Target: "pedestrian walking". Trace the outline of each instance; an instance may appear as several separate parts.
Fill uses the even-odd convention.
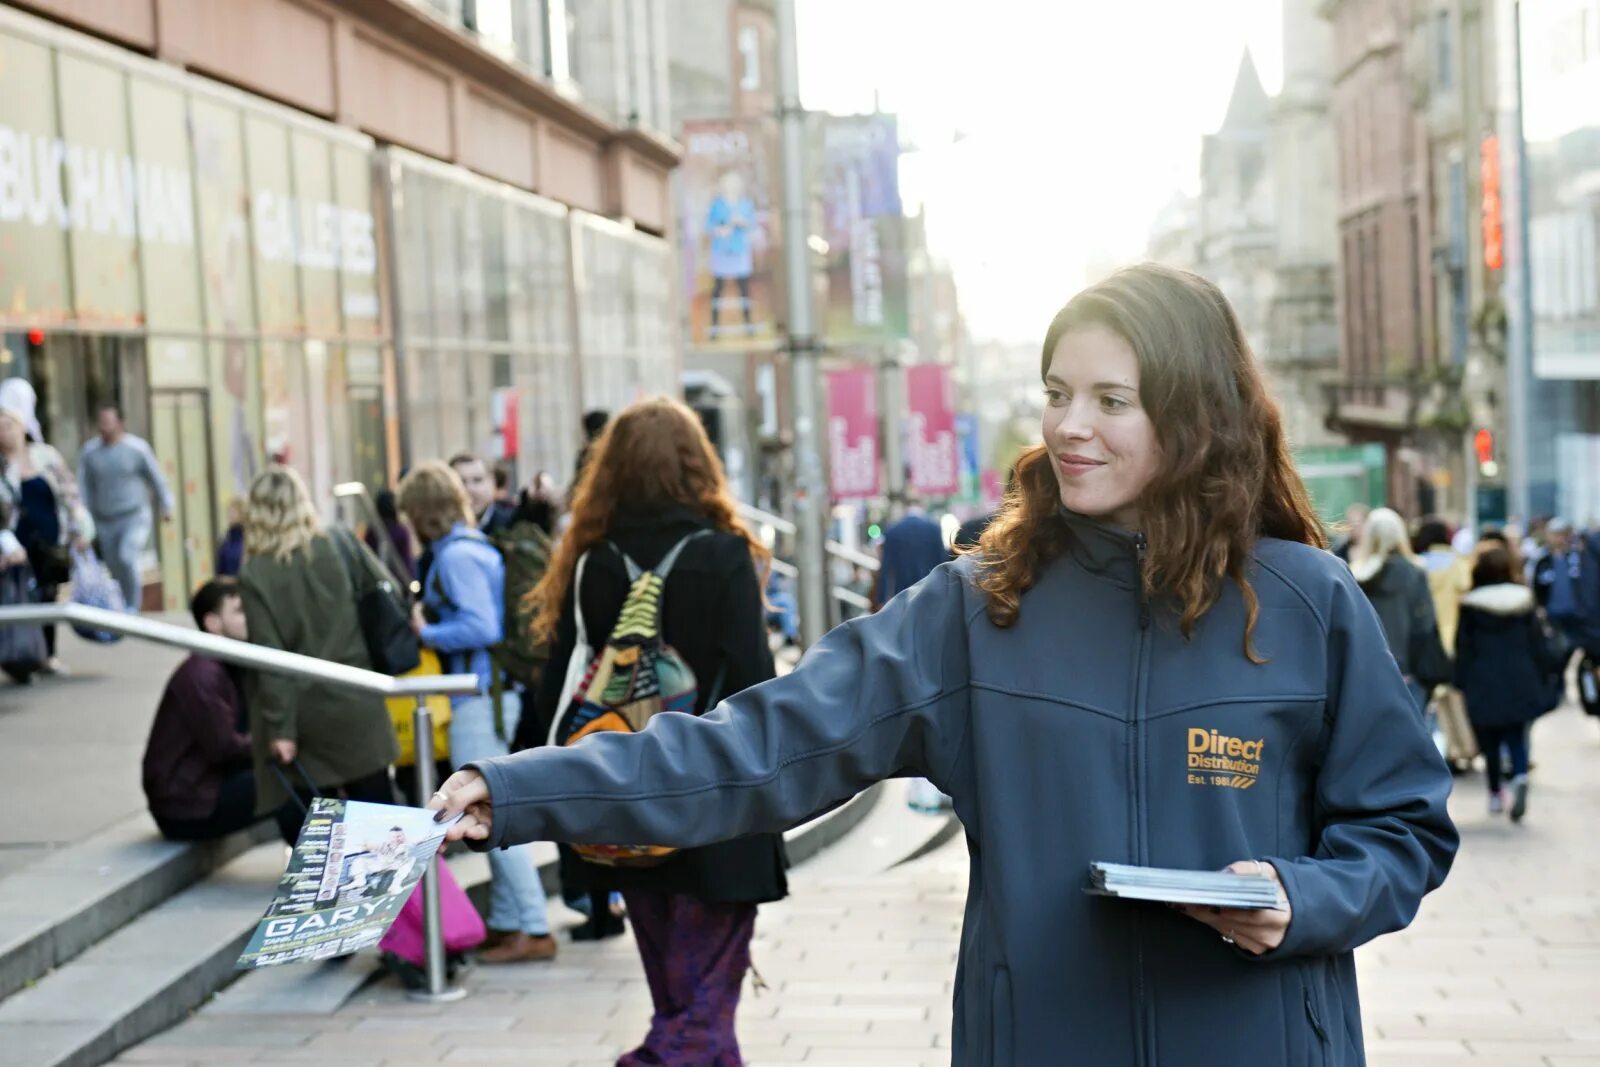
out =
[[[1547,525],[1545,548],[1533,565],[1533,590],[1538,606],[1574,649],[1587,649],[1591,655],[1600,655],[1600,573],[1600,540],[1574,531],[1567,520],[1556,518]]]
[[[1349,570],[1329,553],[1259,367],[1221,291],[1193,274],[1147,264],[1121,271],[1073,298],[1049,326],[1042,353],[1044,443],[1020,457],[1016,492],[973,554],[948,564],[876,613],[833,629],[789,675],[733,695],[706,716],[657,715],[645,730],[476,763],[451,776],[430,806],[464,816],[447,834],[485,849],[533,839],[696,846],[795,825],[882,778],[925,774],[952,796],[971,843],[971,877],[955,996],[954,1065],[1134,1064],[1222,1067],[1247,1058],[1352,1067],[1364,1061],[1353,949],[1412,920],[1424,894],[1442,882],[1459,842],[1445,806],[1451,785],[1373,614]],[[1083,894],[1089,862],[1100,860],[1261,874],[1282,887],[1276,909],[1168,908]]]
[[[1453,550],[1451,531],[1441,519],[1431,518],[1421,523],[1411,544],[1426,576],[1441,645],[1447,655],[1454,655],[1461,598],[1472,588],[1471,563]],[[1460,692],[1450,684],[1440,684],[1432,691],[1430,704],[1445,742],[1447,760],[1454,771],[1464,773],[1470,769],[1477,752],[1477,746]]]
[[[633,584],[628,560],[643,571],[669,565],[658,602],[660,638],[687,664],[697,684],[693,715],[707,712],[721,694],[734,695],[775,677],[763,613],[761,576],[771,557],[740,521],[720,463],[695,413],[675,400],[639,401],[616,416],[595,444],[588,471],[573,504],[573,521],[537,591],[536,633],[553,640],[552,664],[566,665],[577,647],[580,612],[587,645],[602,650],[611,639]],[[569,855],[563,867],[563,885],[591,891],[592,923],[604,923],[607,890],[621,889],[651,992],[655,1014],[640,1046],[617,1061],[624,1067],[664,1064],[730,1067],[741,1063],[734,1024],[759,905],[786,896],[785,857],[776,825],[736,840],[699,841],[649,869],[607,868]],[[541,745],[561,707],[566,682],[560,669],[547,671],[538,699],[538,714],[519,739],[520,748]]]
[[[950,557],[940,525],[920,510],[913,510],[884,530],[880,556],[880,568],[873,588],[872,607],[876,611],[901,592],[914,586]]]
[[[250,642],[365,669],[373,668],[358,614],[358,593],[369,575],[385,573],[381,564],[351,534],[324,530],[303,481],[293,469],[275,464],[256,477],[249,490],[246,517],[246,558],[238,577]],[[255,670],[245,679],[259,814],[278,813],[280,830],[287,843],[294,843],[299,829],[298,807],[284,804],[290,797],[286,784],[305,802],[314,791],[360,801],[394,803],[388,769],[398,756],[398,746],[383,699],[308,679]]]
[[[1462,599],[1454,682],[1464,695],[1468,712],[1485,759],[1490,814],[1498,814],[1507,809],[1507,791],[1503,786],[1502,752],[1509,763],[1510,818],[1519,823],[1527,811],[1529,787],[1528,724],[1559,704],[1563,693],[1565,656],[1536,616],[1534,593],[1516,580],[1511,554],[1497,546],[1482,552],[1472,570],[1473,589]]]
[[[1428,579],[1412,550],[1403,519],[1390,508],[1377,508],[1366,517],[1362,537],[1352,553],[1351,571],[1378,615],[1389,648],[1413,696],[1419,712],[1424,710],[1432,687],[1450,681],[1450,664],[1439,633]]]
[[[153,526],[151,495],[155,496],[165,520],[173,515],[174,503],[171,491],[148,441],[126,431],[119,407],[103,404],[97,415],[98,436],[85,443],[79,458],[78,477],[85,504],[94,519],[101,556],[121,587],[128,611],[138,612],[142,593],[141,558],[150,541]]]
[[[455,766],[507,754],[522,713],[521,693],[496,676],[499,669],[489,650],[503,641],[505,564],[499,552],[477,528],[471,502],[459,476],[450,466],[430,460],[415,467],[400,484],[398,506],[433,555],[433,563],[413,615],[413,629],[423,643],[439,652],[447,673],[473,673],[480,683],[476,694],[451,696],[450,757]],[[546,897],[530,845],[490,853],[490,944],[478,954],[482,963],[503,963],[551,960],[557,955],[557,944],[550,934]]]
[[[77,481],[60,452],[44,441],[35,412],[36,399],[33,389],[24,379],[12,378],[0,383],[0,464],[4,464],[0,485],[10,507],[9,526],[25,551],[34,576],[34,596],[38,603],[55,603],[60,587],[70,579],[70,549],[86,549],[96,534],[93,519],[80,500]],[[57,655],[57,625],[47,623],[43,628],[46,657],[38,672],[46,674],[62,674],[66,668]]]

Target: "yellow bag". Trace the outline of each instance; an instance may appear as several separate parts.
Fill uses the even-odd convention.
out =
[[[386,702],[400,751],[396,766],[414,766],[416,758],[413,718],[416,706],[415,697],[389,697]],[[432,716],[434,753],[436,760],[449,760],[448,728],[452,715],[449,697],[442,695],[427,697],[427,706]],[[420,666],[399,677],[437,676],[443,674],[441,662],[435,651],[423,647],[420,653]]]

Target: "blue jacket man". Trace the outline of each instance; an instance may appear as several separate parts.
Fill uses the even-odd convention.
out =
[[[480,682],[478,694],[453,697],[449,732],[452,762],[458,767],[471,760],[506,755],[521,714],[521,694],[510,688],[494,699],[496,666],[489,650],[503,639],[504,560],[482,532],[458,520],[446,535],[432,542],[433,563],[424,586],[423,610],[432,620],[418,630],[422,642],[440,653],[446,672],[474,673]],[[480,961],[493,963],[551,959],[557,951],[550,934],[545,893],[530,849],[524,846],[490,856],[491,881],[488,925],[496,941],[479,954]]]
[[[1247,573],[1259,602],[1258,665],[1244,656],[1245,600],[1231,582],[1186,639],[1169,604],[1145,599],[1139,580],[1142,538],[1066,513],[1072,541],[1023,594],[1019,624],[1002,630],[989,622],[970,556],[944,566],[879,612],[834,629],[793,673],[736,695],[702,718],[662,714],[638,735],[598,735],[577,746],[477,762],[495,806],[487,847],[545,838],[573,841],[645,840],[687,847],[798,824],[883,777],[925,775],[950,796],[968,835],[971,871],[954,1004],[952,1063],[961,1067],[1031,1067],[1044,1064],[1222,1067],[1243,1062],[1353,1067],[1365,1063],[1353,949],[1412,920],[1424,894],[1442,883],[1459,841],[1446,809],[1451,779],[1413,703],[1367,599],[1340,560],[1312,546],[1262,538]],[[1083,893],[1091,860],[1213,871],[1243,858],[1273,865],[1293,911],[1282,943],[1253,957],[1173,909]]]

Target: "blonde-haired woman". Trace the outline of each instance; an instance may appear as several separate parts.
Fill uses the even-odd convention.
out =
[[[399,486],[398,506],[434,558],[424,582],[422,600],[414,609],[413,628],[422,642],[438,652],[448,673],[472,673],[479,679],[478,693],[451,698],[450,749],[452,761],[459,767],[471,761],[507,755],[522,713],[521,693],[496,677],[498,669],[488,650],[504,640],[504,559],[478,527],[470,499],[457,470],[437,460],[420,463]],[[488,923],[494,941],[478,955],[487,964],[553,960],[558,950],[549,928],[546,898],[530,845],[490,853],[491,884]]]
[[[1377,508],[1368,515],[1361,538],[1352,555],[1351,571],[1378,615],[1390,650],[1420,709],[1424,707],[1432,687],[1450,681],[1450,665],[1439,636],[1434,605],[1425,570],[1412,550],[1405,521],[1391,508]]]
[[[323,529],[302,479],[291,468],[274,465],[258,476],[250,487],[245,518],[245,560],[238,577],[251,642],[361,668],[372,667],[358,619],[356,589],[362,567],[379,574],[382,566],[354,536]],[[399,752],[383,699],[304,679],[253,671],[246,678],[259,813],[277,811],[284,839],[292,844],[299,829],[298,805],[287,804],[282,781],[289,780],[304,799],[313,784],[322,794],[378,803],[394,802],[387,770]],[[271,763],[284,767],[283,777],[271,772]]]

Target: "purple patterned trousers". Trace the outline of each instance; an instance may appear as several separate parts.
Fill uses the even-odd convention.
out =
[[[655,1007],[650,1029],[642,1045],[618,1059],[616,1067],[743,1067],[735,1030],[735,1017],[744,976],[750,964],[749,946],[758,909],[752,904],[710,903],[688,895],[625,891],[624,898]]]

